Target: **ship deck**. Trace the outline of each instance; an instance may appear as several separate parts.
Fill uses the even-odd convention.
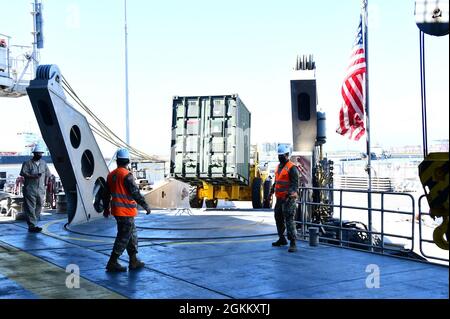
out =
[[[41,225],[45,230],[40,234],[29,234],[24,221],[0,223],[0,299],[78,298],[89,299],[116,298],[151,299],[396,299],[449,299],[449,267],[320,244],[316,247],[310,247],[307,242],[300,241],[298,253],[287,253],[287,247],[272,247],[271,242],[277,239],[272,212],[239,210],[229,211],[215,211],[193,210],[191,214],[175,211],[155,211],[149,216],[140,214],[136,221],[140,240],[139,256],[146,264],[145,268],[139,271],[114,274],[106,273],[104,269],[112,247],[116,230],[115,220],[111,218],[71,227],[69,231],[64,228],[68,216],[51,211],[42,217]],[[380,276],[379,288],[368,288],[368,265],[377,265]],[[72,267],[78,267],[81,278],[79,289],[68,289],[66,283]],[[126,253],[121,258],[122,264],[128,264]]]

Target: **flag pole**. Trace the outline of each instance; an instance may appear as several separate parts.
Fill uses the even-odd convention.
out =
[[[371,156],[370,126],[369,107],[369,70],[368,47],[368,0],[362,0],[362,17],[363,39],[365,59],[366,64],[365,81],[365,113],[366,127],[365,125],[366,133],[367,163],[368,185],[368,222],[369,238],[370,250],[373,251],[373,247],[372,246],[373,242],[372,233],[373,229],[372,224],[372,179]]]
[[[129,146],[130,142],[130,137],[129,116],[129,91],[128,84],[129,86],[128,71],[128,35],[127,14],[127,0],[124,0],[124,16],[125,50],[125,97],[126,119],[126,142]]]

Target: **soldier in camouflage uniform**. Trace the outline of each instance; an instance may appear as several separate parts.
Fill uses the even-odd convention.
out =
[[[108,272],[122,272],[127,270],[118,263],[118,259],[126,249],[129,256],[129,269],[134,270],[139,269],[144,267],[144,263],[137,258],[138,248],[138,240],[135,222],[135,218],[138,214],[138,204],[147,211],[147,215],[151,213],[150,208],[141,194],[132,174],[127,168],[130,161],[129,153],[127,149],[120,149],[117,153],[117,162],[118,168],[109,174],[107,180],[107,186],[103,193],[104,216],[108,217],[111,213],[117,221],[117,235],[111,255],[106,268]],[[111,212],[108,206],[111,205]]]
[[[278,156],[280,163],[277,168],[275,174],[275,182],[272,188],[272,195],[274,192],[277,199],[274,210],[277,229],[279,240],[271,244],[274,246],[284,246],[288,244],[284,235],[285,230],[287,229],[287,235],[290,242],[289,252],[297,252],[296,239],[296,231],[295,216],[297,208],[297,203],[300,173],[296,165],[289,160],[290,149],[286,145],[280,144],[278,148]]]

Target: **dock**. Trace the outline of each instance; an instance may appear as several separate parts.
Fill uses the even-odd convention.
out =
[[[64,227],[67,222],[67,216],[50,210],[43,216],[40,224],[44,231],[39,234],[29,234],[25,221],[14,221],[0,224],[0,299],[39,299],[43,298],[92,299],[120,299],[124,298],[141,299],[449,299],[449,278],[448,267],[419,261],[410,260],[321,244],[316,247],[310,247],[307,241],[300,241],[298,253],[287,253],[287,247],[272,247],[270,243],[277,239],[272,210],[208,210],[194,209],[190,212],[171,210],[154,211],[151,215],[140,214],[136,220],[139,238],[139,256],[147,265],[140,271],[113,274],[104,271],[113,244],[117,226],[113,217],[76,226]],[[80,273],[79,288],[67,288],[76,283],[72,277],[74,269]],[[378,287],[372,287],[371,275],[374,269],[379,273]],[[127,265],[128,258],[125,251],[121,258],[121,264]]]

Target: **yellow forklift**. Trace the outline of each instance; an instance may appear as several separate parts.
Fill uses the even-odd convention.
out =
[[[216,208],[219,199],[230,201],[251,201],[253,208],[257,209],[264,208],[272,208],[272,197],[269,196],[272,185],[272,180],[267,170],[262,170],[259,166],[259,151],[254,151],[254,160],[252,164],[250,164],[250,174],[249,185],[243,185],[238,183],[224,184],[218,184],[211,181],[202,181],[191,190],[190,199],[191,208],[201,208],[204,201],[207,208]]]
[[[205,202],[206,208],[216,208],[219,199],[233,201],[251,201],[254,209],[272,208],[272,201],[269,195],[272,185],[272,181],[267,171],[260,168],[259,153],[256,147],[252,147],[250,143],[251,114],[237,94],[217,96],[189,96],[173,98],[171,159],[170,172],[171,177],[191,185],[190,196],[190,204],[192,208],[201,208]]]

